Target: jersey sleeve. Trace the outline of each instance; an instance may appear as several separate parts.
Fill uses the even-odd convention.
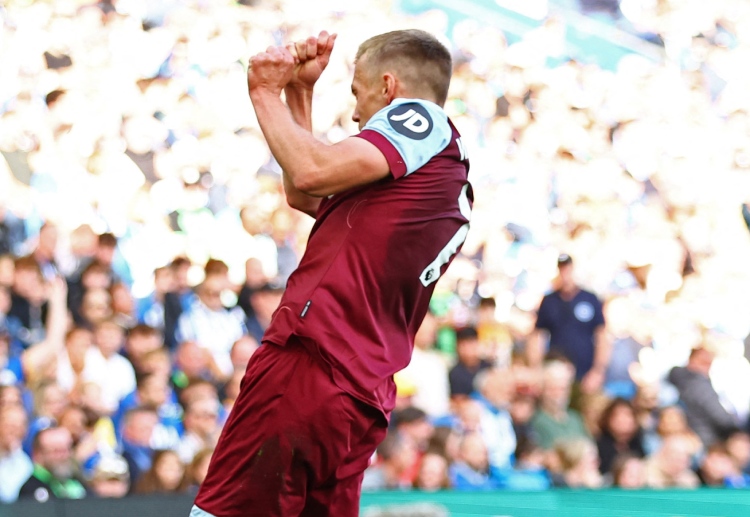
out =
[[[357,136],[374,144],[384,155],[389,164],[393,178],[400,178],[413,172],[427,163],[430,159],[444,150],[450,141],[452,133],[446,113],[437,105],[427,101],[416,99],[397,99],[399,100],[382,109],[373,116]]]

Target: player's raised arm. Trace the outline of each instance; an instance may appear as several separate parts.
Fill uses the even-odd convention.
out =
[[[304,129],[312,133],[312,102],[314,85],[329,63],[337,34],[329,34],[323,30],[317,37],[312,36],[304,40],[288,44],[287,48],[294,58],[296,63],[292,78],[284,89],[286,100],[294,121]],[[287,202],[291,207],[315,217],[321,198],[305,194],[296,188],[290,178],[288,173],[284,172],[282,176]]]
[[[322,197],[341,192],[353,187],[374,182],[387,176],[389,172],[389,167],[384,155],[372,144],[360,138],[349,138],[334,145],[328,145],[315,139],[311,132],[298,124],[280,98],[281,91],[288,86],[294,76],[295,58],[287,47],[270,47],[267,51],[251,58],[248,79],[249,92],[261,129],[274,156],[287,175],[287,181],[297,190],[310,196]]]

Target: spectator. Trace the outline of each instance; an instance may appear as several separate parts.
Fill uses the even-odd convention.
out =
[[[643,437],[637,421],[633,406],[625,399],[619,398],[612,401],[607,407],[602,415],[600,424],[601,434],[597,440],[597,445],[600,462],[600,471],[605,474],[610,472],[616,457],[627,452],[639,458],[643,458],[645,454],[642,441]]]
[[[579,413],[570,407],[570,397],[574,373],[570,364],[559,361],[552,361],[544,367],[542,392],[539,403],[539,407],[531,421],[532,428],[539,441],[541,447],[548,450],[552,448],[558,440],[572,438],[591,438]]]
[[[250,335],[243,336],[234,343],[230,352],[230,358],[234,372],[240,372],[244,374],[250,359],[259,347],[258,342]]]
[[[265,331],[270,324],[273,314],[280,302],[284,289],[281,284],[273,282],[269,282],[256,289],[250,296],[250,304],[253,308],[252,315],[245,319],[245,324],[247,331],[257,342],[261,343]]]
[[[715,444],[708,448],[701,462],[697,471],[698,476],[702,485],[710,487],[723,487],[738,482],[745,485],[742,472],[738,469],[733,461],[731,456],[723,444]]]
[[[477,330],[472,327],[467,327],[458,330],[456,333],[456,350],[458,361],[451,369],[449,373],[449,378],[451,394],[452,399],[467,397],[474,391],[474,377],[483,369],[489,368],[492,364],[480,357],[480,348]]]
[[[20,322],[15,316],[9,316],[12,301],[11,298],[11,290],[7,287],[0,284],[0,332],[8,342],[8,346],[10,346],[11,334],[13,332],[17,333],[20,326]]]
[[[175,452],[171,450],[159,450],[154,453],[151,468],[142,475],[136,483],[134,493],[139,494],[174,493],[185,491],[184,478],[185,480],[185,466],[180,460],[179,455]]]
[[[120,281],[112,284],[109,291],[112,305],[113,319],[122,327],[126,329],[131,328],[137,324],[136,311],[136,303],[128,286]]]
[[[59,275],[59,271],[56,261],[56,254],[59,232],[58,228],[53,224],[49,222],[45,222],[40,229],[35,249],[31,254],[36,261],[45,280],[49,281]]]
[[[23,407],[24,402],[20,387],[17,385],[6,385],[0,384],[0,408],[11,406],[18,406]]]
[[[47,306],[44,289],[44,280],[41,269],[33,257],[28,256],[16,259],[14,266],[14,279],[11,297],[12,303],[8,316],[14,317],[20,324],[12,337],[19,342],[24,349],[35,343],[42,341],[45,334],[44,323],[47,316]]]
[[[434,347],[437,333],[437,323],[434,316],[428,312],[415,336],[414,343],[414,349],[410,364],[399,374],[408,378],[415,387],[416,392],[412,398],[412,404],[423,410],[432,418],[442,417],[449,413],[449,393],[448,370],[446,361]]]
[[[69,293],[68,304],[76,324],[85,326],[96,320],[109,316],[102,304],[106,305],[106,309],[110,309],[110,301],[109,290],[112,284],[108,268],[96,260],[87,264],[81,272],[80,277],[68,278]],[[98,295],[88,300],[88,306],[86,306],[85,299],[90,292],[96,292]],[[101,294],[106,292],[106,297]]]
[[[513,466],[515,452],[517,441],[509,409],[515,390],[514,379],[508,370],[503,370],[490,368],[482,371],[475,377],[476,397],[481,404],[480,433],[488,450],[490,468],[498,470],[508,469]]]
[[[213,453],[213,448],[206,448],[196,453],[193,459],[186,469],[185,476],[185,482],[184,484],[188,493],[195,494],[197,493],[199,487],[205,478],[207,473],[211,457]]]
[[[68,394],[73,393],[74,397],[80,395],[80,388],[84,382],[94,382],[102,385],[106,382],[105,375],[105,362],[103,356],[94,344],[92,332],[85,328],[75,327],[67,333],[65,340],[65,350],[59,354],[57,362],[57,377],[60,387]]]
[[[601,422],[602,416],[612,400],[605,392],[600,391],[592,394],[585,395],[581,395],[578,400],[578,409],[584,422],[584,424],[590,436],[596,440],[601,436]]]
[[[536,441],[533,437],[534,432],[531,425],[532,419],[536,411],[536,399],[530,395],[517,394],[512,400],[510,404],[509,411],[512,420],[514,433],[517,439],[525,438],[529,440]]]
[[[362,485],[362,491],[408,489],[412,487],[412,482],[409,478],[409,471],[418,460],[418,451],[413,441],[391,430],[376,450],[376,462],[366,469]]]
[[[8,254],[13,252],[17,253],[25,239],[25,230],[23,220],[19,218],[13,213],[7,209],[4,202],[0,201],[0,255]]]
[[[221,275],[212,275],[207,277],[196,290],[198,297],[191,305],[189,309],[181,315],[178,324],[180,339],[184,341],[194,341],[211,352],[212,356],[224,375],[228,377],[233,372],[229,353],[234,342],[244,334],[245,326],[239,309],[228,310],[222,305],[221,294],[226,286],[226,279]]]
[[[617,456],[613,462],[611,470],[612,486],[624,489],[640,489],[645,488],[646,484],[645,471],[645,465],[644,460],[631,453],[627,452]]]
[[[191,262],[187,257],[181,256],[176,258],[169,264],[172,280],[172,290],[168,292],[164,295],[164,324],[163,331],[165,344],[171,351],[176,346],[178,339],[177,335],[179,319],[183,312],[187,311],[195,301],[196,296],[188,280],[188,274],[192,266]]]
[[[71,275],[70,280],[74,282],[82,280],[85,272],[92,264],[97,263],[96,269],[106,275],[106,282],[99,287],[107,287],[121,281],[121,276],[114,272],[115,258],[118,241],[116,235],[106,232],[97,236],[96,243],[92,256],[83,259],[77,270]],[[86,289],[87,282],[81,282],[82,286]]]
[[[196,399],[186,407],[184,417],[184,431],[177,449],[181,461],[185,464],[189,464],[200,450],[215,447],[220,429],[218,424],[219,412],[219,401],[215,399]]]
[[[93,427],[98,420],[97,416],[87,411],[81,406],[69,405],[62,413],[59,420],[59,427],[67,429],[71,436],[73,452],[73,459],[81,468],[84,475],[91,473],[91,469],[99,457],[100,447],[104,450],[112,450],[116,445],[113,432],[108,443],[101,442],[92,434]]]
[[[10,334],[0,328],[0,385],[20,385],[24,380],[23,364],[20,358],[16,355],[11,355],[10,349],[11,347],[10,343],[11,339]],[[0,298],[3,296],[0,292]]]
[[[122,456],[127,461],[130,478],[130,491],[132,492],[141,475],[151,469],[154,450],[151,446],[151,439],[158,421],[158,417],[156,411],[143,405],[129,410],[124,416],[122,430]]]
[[[547,468],[547,454],[531,439],[527,437],[519,437],[515,452],[515,461],[512,469],[506,469],[497,473],[499,488],[510,490],[546,490],[552,486],[552,480]]]
[[[113,453],[109,453],[100,457],[95,466],[89,483],[90,489],[93,495],[100,498],[121,498],[127,495],[130,484],[130,480],[127,461],[119,455]]]
[[[650,445],[657,436],[657,427],[660,415],[659,402],[659,389],[652,383],[642,383],[637,386],[635,395],[632,401],[638,423],[644,434],[644,447],[647,454],[654,451],[656,447]]]
[[[124,347],[124,355],[132,364],[136,373],[144,373],[144,369],[142,363],[143,359],[146,354],[163,346],[163,340],[160,331],[156,328],[141,324],[131,329],[127,334]]]
[[[549,334],[549,352],[560,353],[574,365],[576,381],[581,382],[581,388],[584,393],[593,393],[602,387],[606,370],[610,360],[610,346],[606,333],[602,304],[595,294],[581,288],[576,282],[572,258],[564,253],[558,259],[559,284],[556,290],[544,296],[539,308],[534,332],[527,341],[527,354],[532,365],[540,365],[544,355],[544,346],[543,331]]]
[[[647,486],[651,488],[696,488],[700,483],[698,477],[691,469],[691,445],[684,436],[672,435],[664,439],[659,450],[654,453],[647,458],[645,468]]]
[[[92,330],[97,325],[113,316],[111,301],[111,297],[107,289],[99,288],[95,288],[85,291],[83,295],[78,319],[76,320],[81,327]]]
[[[19,498],[33,498],[39,502],[45,502],[51,498],[72,499],[81,499],[87,495],[87,490],[77,474],[77,467],[72,457],[72,439],[68,430],[61,427],[53,427],[39,431],[34,440],[32,458],[34,466],[32,474],[20,489]]]
[[[184,341],[178,345],[175,355],[173,372],[172,376],[173,382],[178,388],[183,388],[190,382],[194,380],[201,379],[208,380],[217,384],[223,383],[227,378],[215,363],[213,356],[209,350],[200,346],[196,343],[192,341]]]
[[[750,474],[750,436],[747,432],[737,431],[729,436],[726,441],[725,444],[737,468],[742,472],[746,474]]]
[[[417,478],[414,484],[414,488],[427,492],[432,492],[451,488],[448,467],[449,465],[447,459],[442,455],[432,452],[428,452],[422,457]]]
[[[239,290],[237,304],[244,312],[247,319],[253,318],[255,311],[251,302],[252,295],[271,280],[267,277],[263,269],[263,264],[261,260],[255,257],[251,257],[245,261],[245,281]]]
[[[182,311],[178,296],[166,296],[174,290],[174,278],[172,270],[166,266],[154,269],[154,290],[149,296],[137,300],[136,305],[136,315],[137,319],[140,324],[145,324],[164,332],[167,325],[167,314],[174,315],[179,315]],[[172,322],[172,330],[176,324],[176,320]]]
[[[182,432],[182,410],[177,400],[176,395],[169,385],[169,379],[167,373],[155,372],[142,374],[136,381],[136,390],[121,401],[119,408],[113,419],[117,435],[124,436],[124,418],[131,409],[144,406],[155,410],[158,415],[158,421],[150,437],[150,444],[155,448],[174,448],[179,442],[179,438]],[[134,474],[132,468],[131,478]]]
[[[496,300],[491,297],[484,297],[479,300],[477,311],[477,322],[476,327],[480,346],[481,354],[497,367],[510,367],[513,348],[513,339],[511,334],[507,327],[499,322],[496,317],[497,307]]]
[[[22,441],[27,429],[27,417],[22,407],[15,405],[0,405],[0,503],[13,503],[17,498],[21,487],[32,474],[33,468],[31,460],[22,448]]]
[[[733,432],[739,429],[739,423],[736,416],[727,411],[722,405],[718,394],[711,383],[709,372],[714,359],[714,353],[703,346],[692,350],[686,366],[682,367],[674,367],[669,373],[668,379],[679,391],[680,402],[685,408],[688,424],[699,436],[704,446],[708,447],[719,441],[723,441]]]
[[[29,425],[29,429],[24,442],[24,451],[31,456],[32,452],[33,442],[38,432],[42,430],[56,425],[60,417],[67,406],[67,403],[65,391],[56,383],[51,381],[47,381],[40,384],[34,392],[33,396],[34,404],[34,412],[33,417]]]
[[[396,430],[399,434],[408,438],[417,446],[418,450],[422,452],[426,451],[431,436],[434,430],[434,428],[427,414],[421,409],[414,407],[410,407],[393,414],[393,424]]]
[[[670,436],[679,436],[684,437],[694,458],[698,457],[703,450],[702,442],[695,432],[689,427],[683,409],[678,405],[663,407],[659,413],[655,435],[651,436],[646,442],[645,453],[650,455],[660,448],[663,441]]]
[[[481,436],[475,433],[463,435],[459,449],[459,460],[450,467],[451,485],[458,490],[491,490],[496,488],[496,481],[490,476],[489,461],[487,449]]]
[[[561,470],[553,479],[555,486],[573,488],[586,488],[590,489],[601,488],[604,482],[600,473],[599,462],[596,446],[590,439],[577,437],[563,439],[557,442],[554,450],[558,457]]]
[[[136,385],[135,372],[131,363],[119,353],[123,348],[125,340],[125,331],[113,318],[101,322],[95,328],[93,335],[95,344],[103,359],[101,367],[101,380],[100,384],[103,390],[102,397],[104,404],[111,415],[117,408],[121,400],[135,390]]]
[[[13,283],[15,264],[14,256],[9,254],[0,254],[0,286],[6,288],[10,288]]]

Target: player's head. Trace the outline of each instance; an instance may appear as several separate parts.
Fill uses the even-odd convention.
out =
[[[402,30],[385,33],[371,38],[361,44],[356,55],[356,63],[352,89],[357,101],[353,118],[362,128],[371,116],[398,97],[417,98],[431,101],[442,106],[446,101],[452,70],[452,58],[447,48],[429,33],[419,30]]]

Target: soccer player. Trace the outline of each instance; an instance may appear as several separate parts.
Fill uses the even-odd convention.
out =
[[[328,63],[336,37],[327,33],[284,47],[271,47],[251,59],[248,75],[249,94],[268,145],[281,166],[288,204],[316,218],[303,259],[288,281],[286,291],[257,352],[250,361],[237,400],[224,429],[190,516],[196,517],[297,516],[356,516],[359,512],[360,489],[364,471],[377,445],[383,440],[396,395],[393,374],[409,364],[416,332],[426,312],[436,282],[459,250],[468,231],[473,196],[467,178],[469,165],[458,133],[443,111],[452,71],[451,53],[433,36],[418,30],[388,32],[365,41],[357,52],[352,90],[357,102],[353,117],[362,132],[333,145],[322,143],[310,134],[313,86]],[[286,106],[279,96],[285,91]]]

